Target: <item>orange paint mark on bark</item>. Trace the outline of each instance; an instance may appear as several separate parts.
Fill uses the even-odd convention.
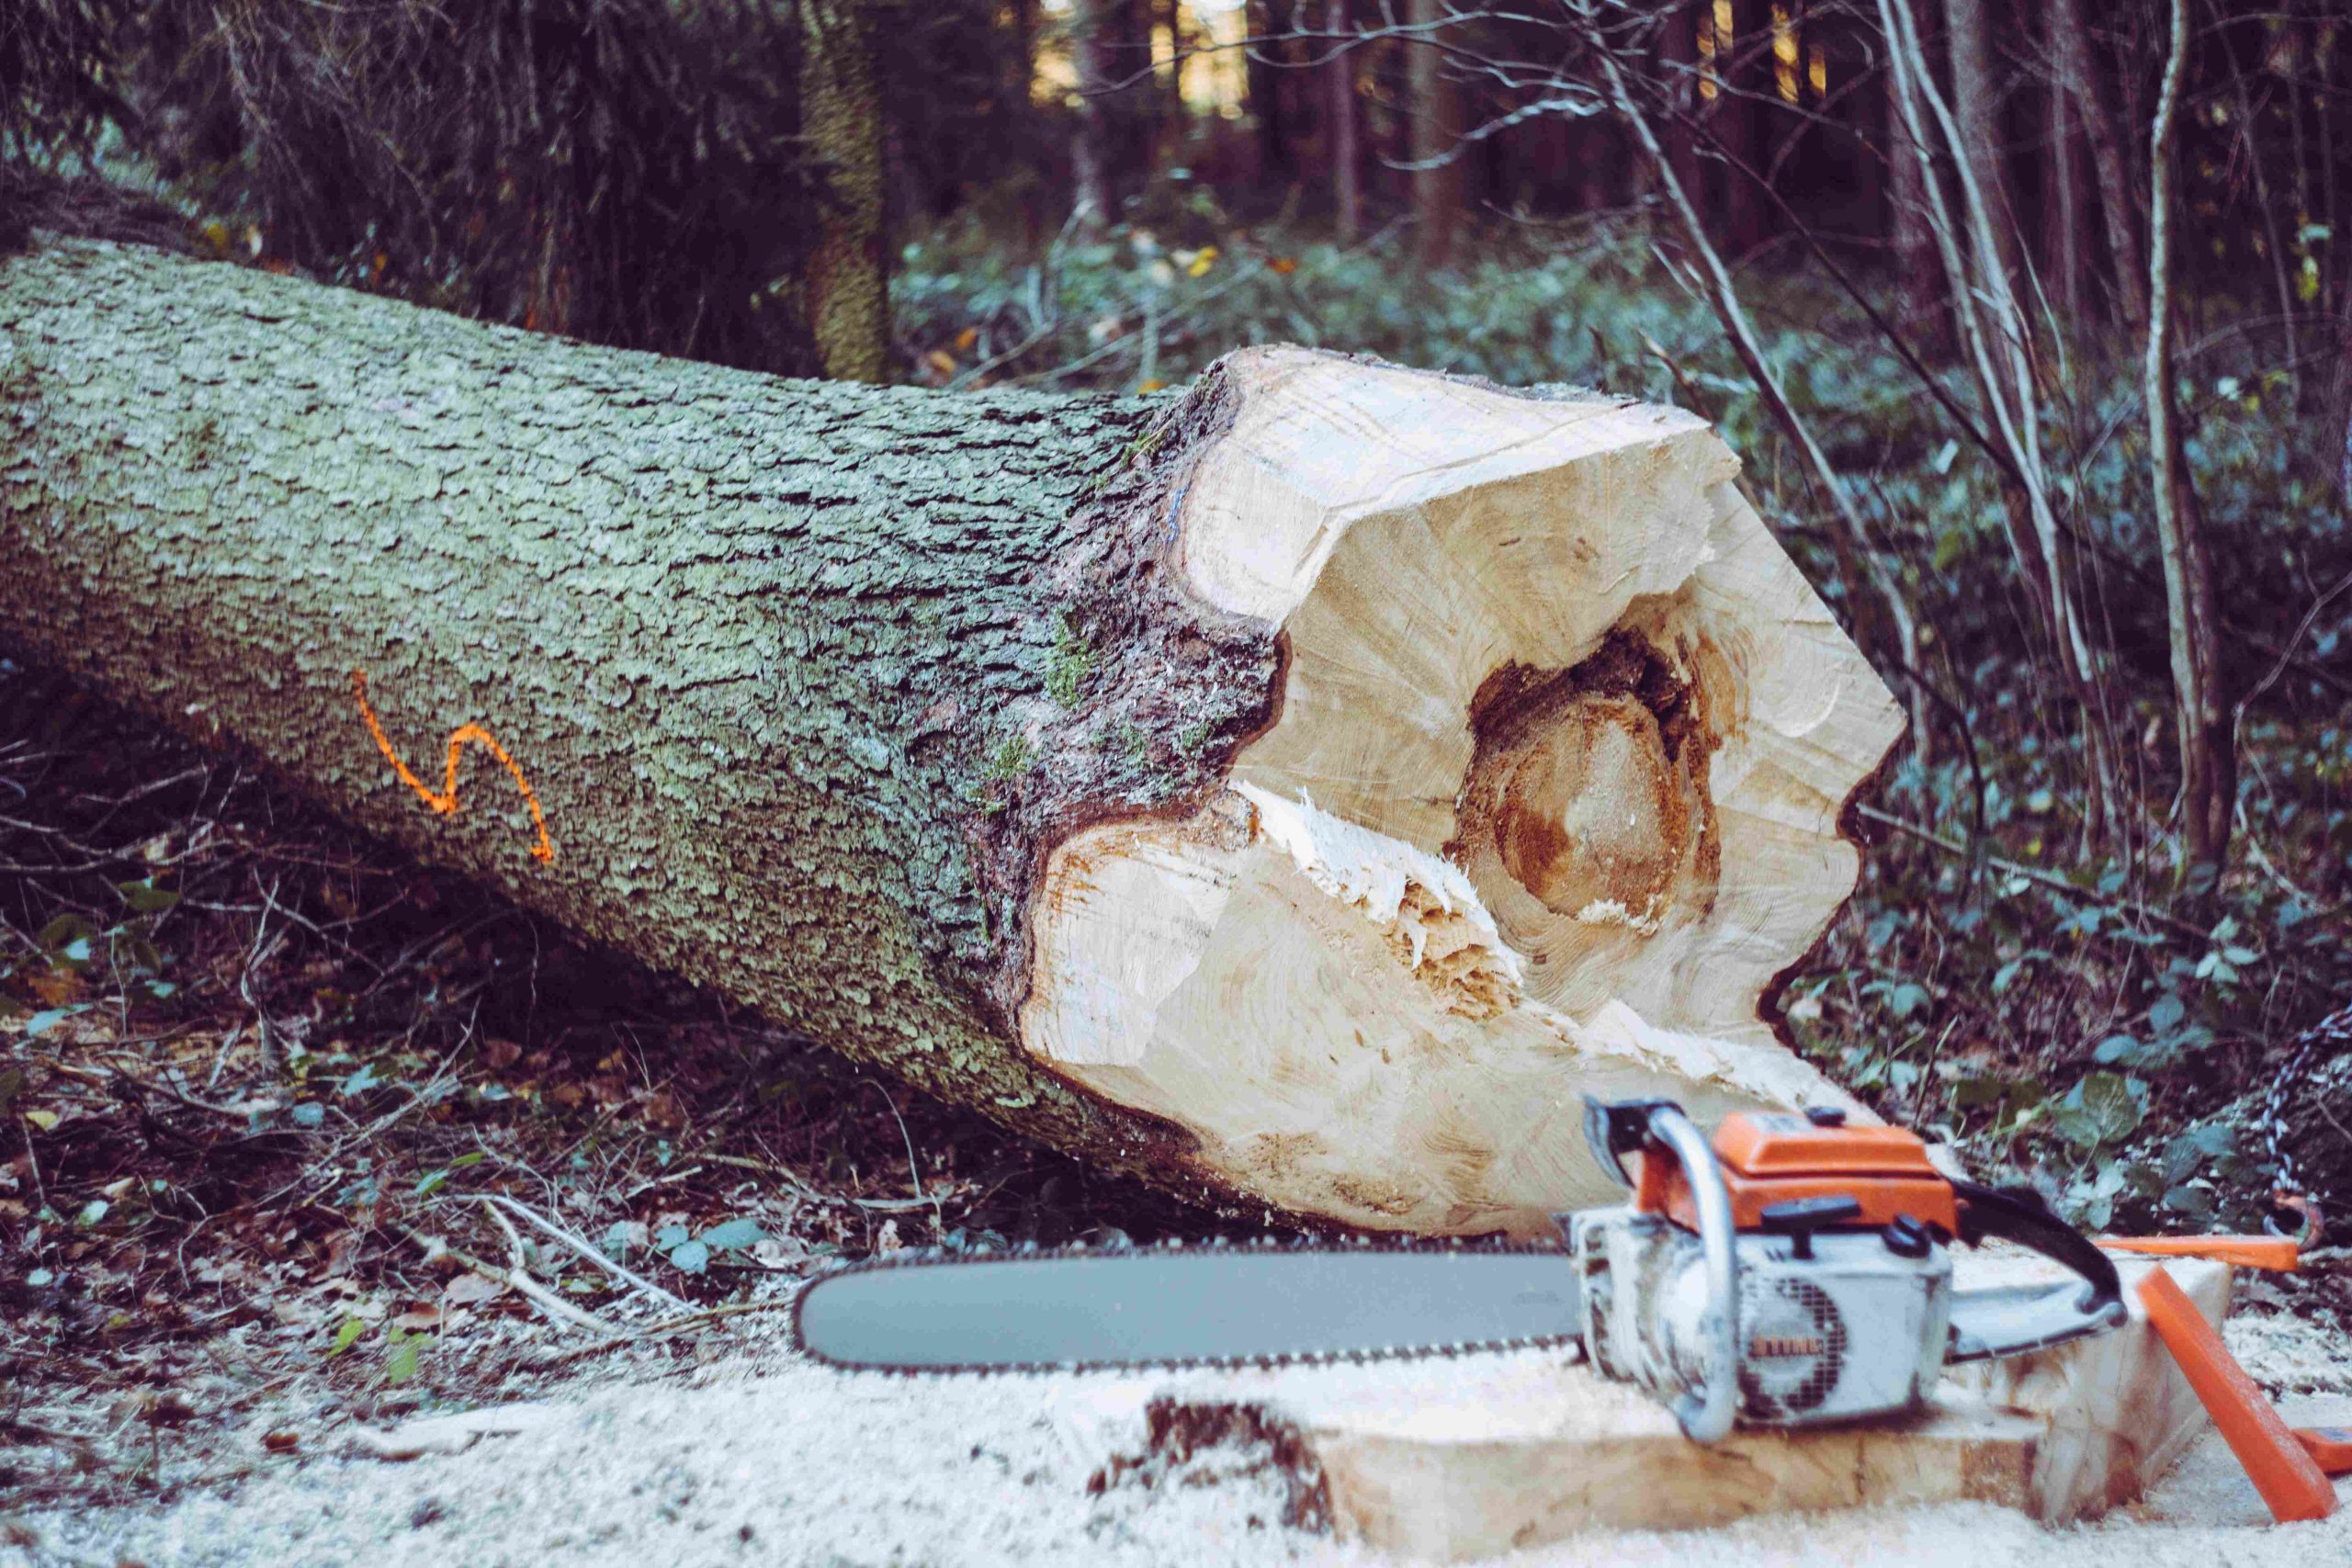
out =
[[[407,766],[389,738],[368,699],[365,670],[355,668],[352,673],[354,692],[364,720],[378,748],[401,779],[437,815],[453,816],[459,808],[458,776],[464,747],[475,743],[490,752],[511,774],[528,809],[537,834],[537,842],[531,852],[532,857],[544,863],[552,862],[555,853],[538,801],[520,765],[487,730],[472,723],[462,725],[452,732],[447,744],[443,788],[435,793]]]

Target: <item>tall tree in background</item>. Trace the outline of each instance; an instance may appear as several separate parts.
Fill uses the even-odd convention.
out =
[[[1287,184],[1296,174],[1285,114],[1284,89],[1294,33],[1284,26],[1273,0],[1253,0],[1244,7],[1249,37],[1256,40],[1245,54],[1248,103],[1255,127],[1256,173],[1261,182]]]
[[[1451,8],[1445,0],[1410,0],[1408,17],[1418,37],[1408,49],[1411,108],[1410,157],[1413,164],[1412,199],[1419,258],[1426,267],[1442,267],[1451,258],[1462,199],[1463,179],[1460,136],[1463,129],[1460,85],[1447,67],[1445,41]]]
[[[1353,30],[1351,0],[1327,0],[1325,25],[1334,40],[1326,46],[1332,51],[1322,68],[1328,132],[1327,144],[1334,179],[1335,235],[1341,244],[1353,243],[1361,235],[1363,225],[1362,175],[1355,50],[1343,41]]]
[[[2015,278],[2018,268],[2017,228],[2003,158],[2002,114],[2005,96],[1994,56],[1989,0],[1943,0],[1951,67],[1951,95],[1961,130],[1956,154],[1964,160],[1987,211],[1994,249],[2005,274]]]
[[[2234,753],[2229,715],[2219,692],[2218,615],[2199,504],[2188,468],[2177,416],[2171,349],[2170,274],[2175,143],[2188,46],[2188,0],[2172,0],[2170,47],[2152,135],[2148,315],[2145,376],[2155,518],[2165,585],[2181,780],[2180,811],[2188,863],[2219,870],[2231,834],[2235,792]]]
[[[1713,134],[1724,158],[1721,192],[1724,243],[1735,257],[1754,249],[1765,237],[1765,193],[1758,183],[1766,165],[1764,118],[1769,109],[1757,93],[1769,70],[1769,28],[1763,24],[1767,7],[1762,0],[1714,0],[1712,10],[1715,70],[1720,85],[1712,117]]]
[[[1885,86],[1885,142],[1883,156],[1888,174],[1884,197],[1889,220],[1888,234],[1896,280],[1905,310],[1929,351],[1940,355],[1951,351],[1952,327],[1944,307],[1923,173],[1930,160],[1913,141],[1904,101],[1904,77],[1898,71],[1883,71]]]
[[[2051,73],[2044,76],[2041,96],[2048,175],[2043,185],[2043,264],[2054,282],[2052,293],[2071,328],[2087,319],[2085,291],[2086,266],[2084,253],[2086,200],[2072,94],[2064,80]],[[2054,59],[2054,45],[2048,53]]]
[[[1005,90],[1008,107],[1016,116],[1025,114],[1030,107],[1036,70],[1037,18],[1037,0],[1007,0],[1005,17],[1012,36],[1011,48],[1005,54],[1007,73]]]
[[[2091,154],[2119,308],[2127,324],[2136,328],[2147,319],[2145,278],[2134,221],[2134,206],[2119,120],[2105,82],[2094,62],[2081,0],[2052,0],[2048,12],[2054,66],[2060,81],[2074,100]]]
[[[1118,42],[1112,14],[1123,0],[1073,0],[1070,15],[1070,45],[1077,83],[1076,131],[1071,146],[1074,216],[1081,230],[1097,233],[1111,221],[1116,210],[1114,191],[1114,142],[1111,95],[1120,74],[1117,66]]]
[[[1668,75],[1665,86],[1671,110],[1660,132],[1666,158],[1676,179],[1686,192],[1698,193],[1702,183],[1691,129],[1699,98],[1695,14],[1688,0],[1675,0],[1661,12],[1657,56]]]
[[[801,0],[802,35],[801,88],[803,133],[820,166],[817,234],[805,270],[805,296],[809,329],[822,371],[828,378],[879,383],[888,379],[889,340],[884,118],[864,15],[868,0]]]

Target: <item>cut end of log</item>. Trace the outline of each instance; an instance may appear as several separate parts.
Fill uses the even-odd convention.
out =
[[[1860,862],[1838,818],[1901,729],[1891,698],[1738,492],[1733,455],[1692,415],[1601,399],[1555,400],[1300,350],[1250,350],[1225,362],[1238,412],[1193,471],[1174,547],[1189,592],[1211,609],[1271,624],[1288,643],[1275,719],[1234,756],[1227,784],[1187,818],[1091,826],[1054,848],[1038,882],[1021,1043],[1072,1082],[1189,1132],[1204,1179],[1296,1211],[1379,1228],[1541,1234],[1551,1212],[1613,1190],[1581,1147],[1582,1095],[1675,1094],[1704,1119],[1745,1105],[1852,1102],[1781,1047],[1759,1015],[1759,998],[1816,939],[1851,890]]]

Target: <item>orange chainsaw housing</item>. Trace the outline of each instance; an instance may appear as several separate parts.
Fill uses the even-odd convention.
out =
[[[1841,1224],[1848,1227],[1883,1226],[1904,1214],[1949,1236],[1959,1233],[1958,1205],[1953,1188],[1928,1159],[1925,1142],[1908,1130],[1890,1126],[1855,1127],[1817,1125],[1801,1114],[1737,1111],[1724,1118],[1711,1141],[1729,1193],[1736,1229],[1765,1229],[1764,1209],[1793,1200],[1850,1196],[1861,1213]],[[1681,1163],[1663,1152],[1641,1156],[1634,1206],[1644,1213],[1662,1213],[1686,1229],[1698,1229],[1697,1209]]]

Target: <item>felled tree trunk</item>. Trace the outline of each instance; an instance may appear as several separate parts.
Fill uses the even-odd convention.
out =
[[[1899,728],[1890,699],[1737,493],[1731,454],[1692,416],[1596,399],[1536,397],[1298,349],[1245,350],[1176,400],[960,394],[796,382],[488,328],[383,300],[134,249],[58,241],[0,269],[0,635],[171,723],[254,754],[336,811],[601,939],[1041,1138],[1193,1196],[1394,1229],[1536,1232],[1548,1210],[1608,1192],[1580,1145],[1579,1092],[1679,1094],[1698,1111],[1843,1099],[1771,1039],[1769,998],[1849,891],[1858,862],[1838,817]]]

